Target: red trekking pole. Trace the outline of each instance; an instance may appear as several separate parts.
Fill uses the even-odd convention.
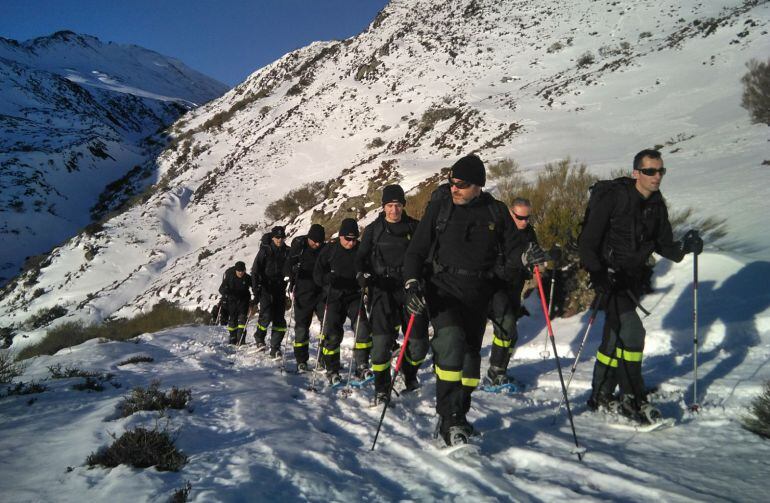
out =
[[[543,288],[541,275],[538,265],[534,265],[534,273],[537,283],[543,311],[545,317],[548,333],[551,340],[554,356],[556,363],[567,411],[576,448],[575,453],[582,462],[582,455],[586,450],[580,447],[577,438],[572,414],[566,388],[558,355],[553,331]]]
[[[388,392],[388,398],[385,402],[384,407],[379,422],[371,449],[374,450],[378,437],[390,400],[395,382],[401,367],[405,352],[412,329],[415,317],[415,315],[411,313],[402,345],[396,365],[394,374],[392,377]]]

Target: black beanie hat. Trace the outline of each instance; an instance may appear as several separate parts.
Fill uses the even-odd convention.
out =
[[[405,195],[403,189],[400,185],[395,184],[391,185],[385,186],[382,192],[382,205],[394,202],[398,202],[405,205],[406,203]]]
[[[282,226],[276,226],[272,228],[271,233],[271,237],[276,238],[285,238],[285,228]]]
[[[352,218],[345,218],[341,223],[339,231],[339,236],[354,238],[359,238],[359,228],[357,222]]]
[[[308,233],[306,237],[318,243],[321,243],[325,241],[325,230],[323,226],[319,224],[312,224]]]
[[[246,267],[244,262],[242,261],[237,261],[235,264],[235,271],[246,271]]]
[[[486,181],[485,168],[483,163],[479,157],[473,154],[470,154],[459,159],[452,167],[450,177],[459,179],[469,183],[483,187]]]

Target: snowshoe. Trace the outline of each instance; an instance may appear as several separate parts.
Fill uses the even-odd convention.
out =
[[[484,378],[481,387],[482,391],[493,393],[513,393],[522,392],[524,388],[523,384],[518,382],[510,376],[505,373],[498,373],[494,372],[490,369]]]
[[[405,386],[403,392],[414,392],[418,390],[421,386],[421,382],[415,377],[412,379],[404,379],[404,384]]]
[[[300,374],[305,373],[308,371],[308,367],[307,363],[298,363],[297,366],[297,373]]]
[[[261,352],[266,350],[266,345],[264,341],[261,341],[257,340],[256,343],[255,347],[257,352]]]
[[[279,360],[283,357],[281,350],[279,349],[275,349],[277,350],[271,350],[269,355],[271,359],[275,360]]]

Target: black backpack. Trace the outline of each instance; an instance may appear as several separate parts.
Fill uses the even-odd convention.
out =
[[[622,197],[622,199],[613,211],[613,214],[624,209],[628,201],[626,190],[617,190],[619,188],[635,183],[633,179],[628,177],[620,177],[610,180],[599,180],[589,187],[589,198],[580,227],[578,238],[578,243],[581,241],[584,229],[587,223],[591,210],[597,206],[598,202],[602,200],[609,194],[616,190]]]

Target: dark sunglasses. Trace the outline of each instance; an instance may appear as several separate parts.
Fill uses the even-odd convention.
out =
[[[666,167],[662,167],[658,169],[652,168],[639,168],[638,171],[639,171],[646,176],[653,176],[657,174],[658,172],[662,176],[666,174]]]
[[[453,186],[459,189],[465,189],[469,188],[472,184],[468,182],[460,180],[461,181],[454,182],[450,177],[449,182],[450,186]]]
[[[342,236],[344,238],[349,241],[357,241],[358,239],[358,237]]]
[[[530,219],[531,215],[523,216],[513,213],[515,219],[523,221],[526,221]]]

